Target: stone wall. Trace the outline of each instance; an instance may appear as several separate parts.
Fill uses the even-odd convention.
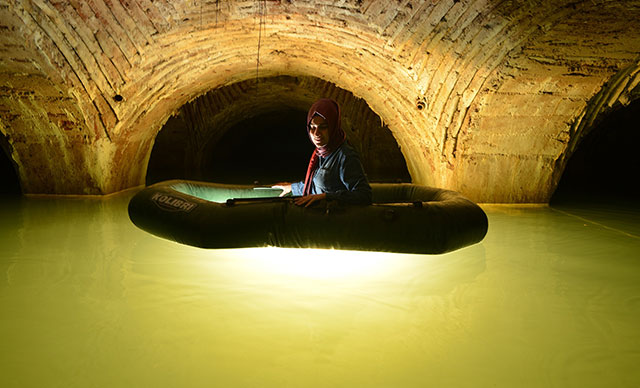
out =
[[[0,10],[0,131],[11,145],[11,157],[16,164],[23,191],[31,193],[107,193],[142,184],[155,136],[168,118],[189,102],[209,91],[259,77],[300,76],[322,79],[361,98],[386,124],[399,145],[414,183],[453,188],[481,202],[547,202],[570,156],[596,122],[611,109],[637,99],[640,76],[640,0],[535,1],[461,0],[224,1],[178,0],[2,0]]]

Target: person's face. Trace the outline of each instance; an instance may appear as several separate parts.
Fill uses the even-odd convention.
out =
[[[321,117],[316,115],[312,119],[309,126],[309,131],[310,137],[313,143],[317,148],[325,146],[329,143],[329,126],[326,120]]]

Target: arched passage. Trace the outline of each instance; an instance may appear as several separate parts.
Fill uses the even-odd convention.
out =
[[[10,144],[4,136],[0,135],[0,195],[20,195],[22,191],[20,185],[19,178],[16,171],[16,164],[10,157]]]
[[[621,107],[605,116],[582,140],[569,160],[556,190],[551,200],[551,204],[562,204],[570,202],[594,201],[599,203],[623,201],[631,203],[633,198],[637,200],[638,186],[637,176],[640,156],[637,150],[640,143],[640,131],[638,131],[638,118],[640,118],[640,100],[636,100],[625,107]]]
[[[359,152],[366,171],[372,181],[402,181],[407,182],[411,180],[404,158],[394,137],[378,115],[371,110],[365,101],[330,83],[313,77],[278,76],[262,79],[245,81],[211,91],[181,108],[176,116],[169,119],[156,138],[147,169],[147,183],[173,178],[200,179],[222,182],[245,183],[302,179],[312,148],[304,130],[307,109],[317,98],[324,97],[334,98],[341,105],[343,126],[349,141]]]

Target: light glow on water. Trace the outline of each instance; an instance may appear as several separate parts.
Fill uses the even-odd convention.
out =
[[[389,272],[398,255],[385,253],[319,249],[294,249],[269,247],[270,248],[258,248],[241,250],[238,254],[238,258],[246,262],[246,266],[251,271],[274,275],[291,277],[303,279],[314,279],[356,281]]]

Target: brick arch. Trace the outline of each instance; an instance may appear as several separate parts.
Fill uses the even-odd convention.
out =
[[[605,119],[613,112],[624,107],[628,106],[633,102],[640,100],[640,57],[637,62],[621,70],[608,80],[596,95],[594,95],[571,125],[570,130],[570,139],[568,143],[566,151],[556,160],[557,167],[554,171],[554,178],[555,185],[559,181],[566,165],[568,161],[580,145],[581,141]]]
[[[476,1],[471,8],[458,7],[455,3],[436,5],[424,2],[419,8],[437,23],[445,24],[428,32],[410,32],[412,26],[425,22],[424,18],[415,19],[391,6],[353,7],[350,21],[326,19],[320,24],[320,14],[331,16],[338,8],[326,7],[319,11],[314,7],[301,9],[316,15],[315,19],[293,12],[295,8],[270,7],[269,20],[261,47],[260,66],[256,66],[257,49],[255,29],[246,34],[248,20],[255,26],[255,12],[248,13],[251,18],[224,21],[225,31],[231,32],[220,41],[206,40],[212,32],[205,28],[191,33],[194,39],[204,44],[190,50],[193,41],[178,38],[179,30],[171,31],[157,41],[154,50],[172,58],[156,67],[150,64],[144,66],[147,76],[139,80],[139,84],[152,85],[150,93],[131,82],[122,93],[126,100],[141,101],[145,107],[131,114],[132,120],[118,125],[115,133],[131,131],[137,128],[152,128],[157,131],[162,123],[184,103],[208,90],[254,78],[284,75],[313,77],[330,82],[364,99],[388,126],[401,148],[413,181],[417,183],[457,188],[457,183],[450,180],[451,167],[456,167],[455,152],[451,147],[468,114],[469,108],[487,80],[511,51],[539,30],[537,21],[552,13],[548,25],[561,18],[569,9],[554,13],[548,8],[532,17],[531,9],[511,8],[509,19],[498,13],[482,14],[482,7],[495,10],[495,5]],[[382,30],[371,26],[370,20],[377,20],[376,12],[386,17],[406,17],[410,25],[388,25]],[[431,52],[424,44],[417,46],[413,39],[436,39],[450,35],[457,37],[458,41],[446,40]],[[168,91],[165,82],[167,73],[181,78],[181,88]],[[211,51],[218,54],[211,60]],[[418,105],[425,100],[424,109]]]

